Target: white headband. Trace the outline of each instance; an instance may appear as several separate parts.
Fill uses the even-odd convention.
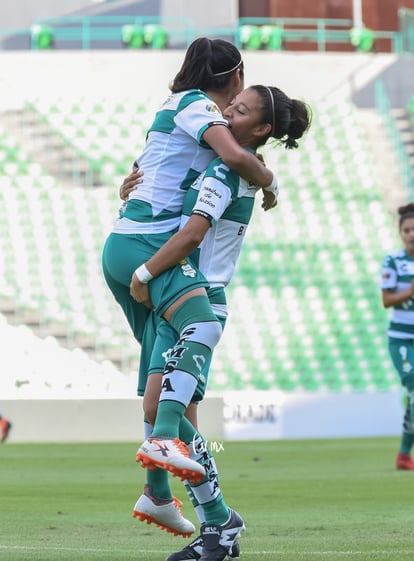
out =
[[[215,77],[227,74],[232,72],[238,68],[242,63],[242,59],[241,59],[238,64],[229,70],[226,71],[213,74],[214,78]]]
[[[266,87],[267,90],[269,94],[271,100],[272,112],[272,124],[271,135],[269,136],[273,136],[274,132],[275,124],[275,115],[274,100],[273,95],[269,87]]]

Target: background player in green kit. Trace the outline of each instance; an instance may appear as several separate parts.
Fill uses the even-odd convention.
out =
[[[227,312],[224,289],[233,276],[246,230],[252,214],[257,189],[226,166],[221,159],[217,157],[189,189],[184,200],[182,223],[182,229],[165,244],[146,264],[153,275],[161,273],[163,269],[180,261],[200,245],[187,261],[201,270],[209,282],[209,296],[217,316],[225,319]],[[237,521],[238,515],[227,506],[220,491],[216,466],[204,440],[186,418],[180,423],[180,439],[190,444],[190,456],[206,468],[206,476],[200,483],[191,486],[191,496],[202,523],[201,536],[181,551],[171,555],[168,561],[179,561],[183,559],[221,560],[234,553],[231,549],[238,534],[243,528],[241,520]],[[310,125],[310,114],[307,107],[302,101],[292,100],[277,88],[268,88],[264,86],[254,86],[241,92],[224,112],[235,137],[246,149],[253,152],[271,137],[278,139],[288,148],[298,147],[296,139],[300,138]],[[145,417],[153,422],[162,381],[165,350],[177,340],[173,334],[168,342],[168,326],[163,325],[156,343],[150,338],[143,343],[144,356],[148,347],[154,350],[148,371],[149,375],[144,402]],[[148,471],[148,485],[135,506],[135,514],[143,520],[154,522],[165,529],[169,524],[163,524],[157,514],[157,502],[171,496],[166,471]],[[194,397],[195,402],[203,398],[207,381],[208,369],[203,368]],[[146,288],[134,280],[132,284],[136,286],[136,297],[148,303]],[[208,542],[221,534],[217,548],[209,547]],[[138,460],[147,459],[143,446],[138,454]]]
[[[398,209],[399,217],[399,232],[404,248],[386,256],[383,261],[381,283],[383,304],[385,308],[392,308],[388,333],[388,346],[392,361],[400,377],[402,386],[407,390],[407,404],[403,422],[403,430],[401,440],[400,449],[396,459],[396,468],[403,470],[414,470],[414,462],[410,455],[414,442],[414,202]]]

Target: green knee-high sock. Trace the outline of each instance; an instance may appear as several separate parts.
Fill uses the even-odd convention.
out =
[[[205,364],[209,363],[214,348],[220,338],[222,331],[221,325],[211,308],[208,298],[204,296],[195,296],[183,302],[174,312],[170,320],[170,324],[179,334],[179,339],[169,354],[165,366],[156,421],[153,432],[153,436],[174,438],[178,437],[181,419],[195,392],[199,378]]]
[[[146,469],[147,475],[147,479],[146,477],[147,484],[150,488],[150,494],[157,499],[165,500],[169,500],[173,499],[168,476],[168,471],[161,469],[156,468],[155,470]]]
[[[178,358],[171,357],[167,362],[164,373],[161,393],[157,411],[156,422],[153,431],[153,436],[174,438],[178,437],[180,430],[180,422],[184,415],[186,409],[196,389],[200,372],[197,365],[199,359],[199,369],[208,360],[211,355],[205,344],[196,341],[184,340],[183,336],[180,343],[175,346],[172,353],[177,353]],[[204,325],[199,330],[209,329]],[[185,337],[185,329],[183,333]],[[197,356],[197,360],[193,359]]]
[[[164,400],[158,403],[157,417],[152,436],[155,436],[169,438],[178,438],[179,434],[179,430],[178,428],[185,411],[186,407],[182,404],[171,400],[171,401]]]
[[[198,485],[191,486],[191,490],[203,511],[205,524],[224,524],[229,518],[230,511],[221,492],[216,464],[203,437],[199,434],[189,420],[184,417],[181,422],[180,427],[180,439],[190,446],[190,458],[203,465],[206,471],[206,475]]]
[[[170,486],[168,471],[156,468],[158,469],[152,470],[146,469],[146,483],[149,487],[149,493],[157,499],[164,500],[170,500],[173,498]],[[145,438],[147,438],[151,435],[153,427],[145,418],[144,423],[144,430]]]
[[[401,439],[400,449],[400,453],[409,455],[413,447],[414,441],[414,435],[413,431],[414,427],[414,376],[408,376],[404,381],[404,385],[407,391],[407,397],[406,407],[403,424],[403,431]]]
[[[400,453],[408,455],[410,455],[414,442],[414,434],[403,432],[402,434],[400,446]]]

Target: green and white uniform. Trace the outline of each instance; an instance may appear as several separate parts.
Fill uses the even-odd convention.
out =
[[[136,303],[130,295],[130,282],[135,270],[151,258],[178,229],[185,193],[193,181],[207,166],[214,156],[214,152],[201,138],[209,126],[227,126],[227,122],[211,98],[198,89],[171,95],[157,114],[148,134],[146,146],[141,156],[137,161],[144,174],[143,184],[131,194],[105,243],[102,259],[103,272],[107,283],[115,298],[122,308],[137,340],[143,342],[149,311],[143,306]],[[201,294],[185,300],[177,307],[169,320],[171,325],[179,335],[169,360],[165,363],[162,389],[154,432],[155,436],[174,437],[178,436],[180,420],[193,396],[203,365],[211,360],[211,353],[221,336],[222,328],[206,297]],[[166,310],[183,295],[199,287],[208,287],[208,282],[189,258],[153,279],[148,286],[151,300],[157,317],[162,317]]]
[[[209,127],[216,125],[227,126],[227,122],[214,102],[202,90],[191,90],[171,95],[157,113],[148,133],[147,142],[143,152],[136,162],[144,173],[143,182],[139,188],[131,193],[126,204],[121,207],[119,215],[105,244],[102,260],[103,272],[108,285],[126,315],[136,339],[141,343],[148,312],[145,307],[130,300],[129,287],[134,270],[148,260],[178,229],[181,218],[184,197],[189,187],[216,155],[201,137]],[[175,267],[151,282],[150,293],[157,314],[161,315],[168,306],[189,289],[207,285],[206,280],[190,261]]]
[[[227,315],[227,308],[224,288],[230,282],[235,270],[248,224],[253,211],[256,189],[224,165],[220,159],[216,159],[188,190],[184,202],[181,226],[184,227],[190,216],[195,213],[204,217],[212,224],[193,257],[211,285],[208,291],[211,306],[224,327]],[[201,522],[205,522],[207,518],[214,520],[218,516],[227,519],[227,508],[220,489],[217,467],[204,439],[199,435],[192,437],[190,445],[190,458],[204,466],[206,474],[202,481],[196,485],[186,484],[187,491]],[[147,322],[148,329],[142,346],[141,367],[139,382],[144,391],[148,372],[162,372],[177,339],[177,335],[165,321],[161,320],[159,325]],[[211,358],[202,369],[192,399],[194,403],[203,399],[207,383]],[[155,487],[160,487],[160,481],[166,482],[156,470],[147,475],[148,484]],[[180,436],[185,442],[189,442],[184,417],[180,426]],[[148,368],[144,353],[151,349],[150,365]],[[156,332],[156,341],[151,337]]]
[[[228,125],[216,104],[201,90],[191,90],[171,95],[157,113],[148,133],[146,145],[142,154],[135,162],[144,173],[139,189],[132,191],[120,218],[116,222],[112,232],[150,234],[172,231],[179,227],[185,193],[194,180],[204,171],[215,156],[208,144],[203,141],[202,136],[209,127],[216,125]]]
[[[393,363],[400,377],[402,385],[406,387],[408,394],[408,401],[403,424],[404,430],[403,438],[408,442],[405,452],[412,447],[414,435],[414,297],[392,307],[390,318],[388,329],[388,348]],[[381,273],[381,289],[393,291],[397,293],[408,289],[414,279],[414,258],[410,256],[403,249],[386,256],[383,261]]]
[[[218,157],[210,164],[206,170],[194,183],[190,188],[184,200],[181,228],[185,225],[191,214],[201,215],[211,222],[211,226],[197,251],[197,261],[200,269],[208,280],[211,288],[218,287],[225,287],[233,277],[248,224],[252,215],[257,188],[228,168]]]
[[[249,222],[252,215],[257,189],[226,166],[218,157],[212,162],[204,173],[200,175],[189,189],[185,197],[180,227],[183,228],[192,214],[198,214],[210,221],[211,225],[199,247],[191,257],[209,283],[208,293],[211,307],[224,326],[227,315],[227,303],[224,289],[233,277]],[[176,340],[176,333],[162,320],[155,343],[149,329],[144,341],[138,388],[138,394],[142,396],[145,388],[147,374],[162,372],[168,353],[167,349],[171,349]],[[193,400],[200,401],[204,396],[210,364],[205,364]],[[152,355],[150,360],[147,349],[151,349]]]
[[[409,256],[404,249],[385,256],[382,266],[381,285],[382,290],[390,290],[397,293],[409,289],[414,278],[414,258]],[[390,337],[401,339],[414,339],[414,297],[409,300],[397,305],[393,307],[390,318],[388,333]]]

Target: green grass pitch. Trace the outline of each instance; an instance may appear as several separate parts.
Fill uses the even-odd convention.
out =
[[[414,513],[413,506],[414,472],[399,472],[393,467],[398,445],[398,438],[368,439],[291,440],[259,442],[223,442],[223,449],[216,456],[223,491],[227,502],[244,516],[247,528],[241,539],[242,561],[401,561],[414,559]],[[132,517],[132,509],[142,490],[144,471],[135,461],[136,446],[132,444],[8,444],[0,445],[0,559],[7,561],[162,561],[171,552],[182,548],[188,540],[165,533]],[[184,515],[197,523],[181,483],[173,479],[173,492],[184,501]]]

